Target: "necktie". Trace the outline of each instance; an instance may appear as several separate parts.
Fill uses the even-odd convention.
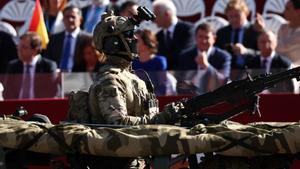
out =
[[[234,30],[233,43],[234,44],[239,43],[239,36],[240,30],[241,29],[237,28]]]
[[[27,64],[25,67],[24,77],[23,82],[22,91],[23,89],[23,94],[22,98],[30,98],[30,94],[31,80],[30,71],[31,65]]]
[[[69,34],[66,36],[66,40],[64,45],[63,54],[62,58],[60,62],[60,69],[63,71],[71,71],[73,65],[72,64],[73,60],[71,59],[73,59],[71,55],[71,48],[72,38],[71,34]]]
[[[265,69],[266,69],[267,65],[267,59],[263,59],[262,64],[262,68]]]
[[[240,33],[241,29],[239,28],[235,28],[237,29],[234,29],[233,39],[232,39],[233,41],[232,42],[233,44],[240,43],[241,43],[240,40]],[[244,57],[240,56],[235,56],[236,58],[236,62],[235,62],[237,67],[239,68],[243,68],[245,63],[245,61]]]
[[[171,37],[171,33],[168,29],[165,36],[165,44],[168,50],[169,49],[171,48],[171,39],[172,41]]]
[[[95,7],[93,11],[90,15],[91,15],[85,23],[85,30],[88,32],[92,33],[95,25],[96,25],[101,17],[100,16],[104,9],[105,8],[99,7]]]

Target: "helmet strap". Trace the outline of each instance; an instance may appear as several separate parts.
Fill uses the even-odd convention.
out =
[[[124,53],[122,54],[127,55],[132,61],[134,59],[132,55],[132,51],[131,51],[129,46],[122,33],[120,33],[119,36],[121,39],[125,47],[126,51],[127,52],[123,52],[125,53],[121,52],[119,53]]]

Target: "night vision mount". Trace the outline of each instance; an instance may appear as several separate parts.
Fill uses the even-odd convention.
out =
[[[151,20],[152,21],[156,18],[155,14],[146,7],[144,6],[139,6],[137,9],[137,15],[132,15],[134,16],[128,19],[133,23],[131,24],[138,25],[143,21],[147,21]]]

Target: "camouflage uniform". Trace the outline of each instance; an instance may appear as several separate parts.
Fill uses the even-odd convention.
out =
[[[175,104],[171,104],[161,113],[159,114],[158,103],[150,84],[147,85],[132,72],[131,64],[133,59],[137,58],[136,43],[136,39],[134,36],[134,30],[139,21],[133,18],[129,18],[118,16],[114,16],[113,13],[103,14],[100,22],[96,26],[93,33],[93,39],[98,50],[106,55],[106,65],[100,68],[95,81],[89,90],[89,109],[90,119],[92,123],[123,125],[134,125],[156,123],[166,123],[174,120],[173,114],[177,113],[178,111],[172,109]],[[143,159],[136,159],[132,161],[132,158],[109,158],[111,157],[96,158],[87,156],[87,160],[80,160],[89,162],[88,166],[92,168],[97,168],[98,165],[105,166],[104,168],[123,168],[124,166],[127,168],[145,168],[145,163]],[[144,17],[149,16],[146,9],[140,14]],[[95,161],[95,158],[97,162],[93,164],[89,163]]]
[[[136,37],[134,36],[134,32],[136,21],[132,18],[118,16],[114,16],[113,13],[109,13],[102,15],[101,21],[96,26],[93,33],[93,38],[97,49],[105,54],[107,58],[106,65],[101,68],[98,73],[94,84],[90,87],[89,94],[89,110],[92,123],[112,124],[133,125],[156,123],[163,123],[170,122],[172,115],[168,110],[173,106],[168,106],[167,110],[159,114],[158,106],[158,102],[153,92],[145,82],[138,78],[132,71],[131,66],[132,60],[137,58],[136,43]]]
[[[134,74],[131,71],[130,63],[117,57],[110,56],[107,62],[113,62],[114,58],[117,64],[108,64],[101,68],[98,73],[96,79],[95,83],[90,87],[89,95],[91,119],[93,123],[115,124],[132,125],[155,123],[166,123],[167,117],[163,116],[163,113],[159,115],[157,101],[153,93],[148,92],[145,83],[141,80]]]

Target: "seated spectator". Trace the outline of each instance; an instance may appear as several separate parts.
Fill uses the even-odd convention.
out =
[[[63,13],[63,20],[65,28],[65,31],[50,36],[49,42],[47,47],[46,54],[47,58],[55,61],[59,68],[63,72],[71,72],[73,69],[73,67],[77,67],[79,65],[83,62],[83,57],[77,54],[79,51],[79,47],[85,38],[90,35],[90,34],[80,29],[80,25],[82,20],[82,14],[80,9],[75,6],[71,5],[64,8]]]
[[[254,54],[257,49],[257,44],[256,46],[257,38],[259,33],[264,27],[264,22],[261,15],[257,14],[257,18],[256,19],[255,24],[251,25],[248,21],[247,18],[250,12],[246,3],[245,0],[230,0],[227,5],[225,9],[225,14],[229,23],[229,25],[222,28],[218,30],[217,35],[216,46],[226,50],[232,54],[232,60],[231,67],[234,69],[243,69],[245,65],[245,59],[243,56],[248,53]]]
[[[231,55],[226,51],[214,46],[216,38],[215,32],[210,24],[206,23],[202,23],[196,27],[195,34],[196,45],[193,47],[185,51],[181,54],[179,59],[180,67],[179,67],[181,71],[177,73],[177,79],[181,78],[181,80],[190,80],[198,89],[198,93],[204,93],[208,91],[212,90],[226,83],[230,73]],[[189,71],[193,69],[195,71]]]
[[[18,45],[18,55],[19,59],[12,60],[9,64],[6,73],[4,85],[4,99],[12,99],[25,98],[29,99],[36,98],[52,98],[57,96],[58,90],[58,86],[56,82],[57,78],[56,71],[57,67],[54,61],[51,61],[42,57],[40,53],[42,49],[42,42],[41,37],[36,33],[32,32],[28,32],[20,37],[20,41]]]
[[[194,41],[193,36],[193,25],[189,23],[181,21],[177,18],[176,13],[176,8],[174,4],[171,0],[157,0],[153,2],[153,10],[156,17],[155,21],[154,21],[159,28],[163,28],[156,35],[159,44],[158,49],[158,54],[167,57],[168,70],[177,70],[180,64],[179,60],[179,54],[184,50],[192,46]]]
[[[47,30],[49,34],[53,34],[64,31],[65,28],[63,22],[63,16],[62,11],[67,3],[67,0],[45,0],[44,5],[44,17]]]
[[[141,30],[136,33],[137,39],[137,50],[139,55],[139,59],[138,60],[134,60],[132,64],[133,69],[136,70],[142,69],[148,72],[150,76],[150,79],[153,81],[154,85],[154,90],[156,95],[169,95],[174,94],[175,90],[171,90],[175,88],[176,87],[171,87],[175,85],[173,84],[169,84],[170,82],[168,77],[172,75],[167,75],[168,73],[166,72],[167,68],[167,62],[165,57],[156,54],[157,50],[158,43],[156,39],[155,34],[149,30],[145,29],[147,30]],[[141,78],[145,80],[149,80],[142,74],[143,72],[136,71],[137,75]]]
[[[108,10],[109,0],[91,0],[92,4],[84,8],[82,8],[83,24],[83,30],[85,30],[87,32],[92,33],[95,26],[101,19],[101,15]]]
[[[82,43],[79,47],[79,51],[77,54],[81,56],[83,56],[83,62],[79,65],[75,67],[74,66],[73,72],[90,72],[90,73],[94,72],[98,72],[99,68],[102,66],[105,61],[105,56],[101,53],[95,48],[95,44],[93,42],[92,36],[88,36],[88,37],[84,39]],[[80,56],[75,56],[78,57]]]
[[[13,37],[15,42],[16,42],[18,37],[16,29],[13,27],[14,26],[9,23],[4,21],[2,21],[0,19],[0,30],[1,32],[5,32],[9,34]]]
[[[287,2],[284,14],[285,19],[288,20],[288,23],[282,25],[279,30],[278,35],[278,45],[276,49],[276,51],[280,54],[289,58],[295,66],[300,66],[300,54],[299,56],[300,50],[300,44],[299,46],[300,40],[300,1],[298,0],[291,0]]]
[[[287,59],[275,52],[275,49],[277,45],[277,38],[275,34],[271,31],[265,31],[260,34],[258,38],[258,42],[257,42],[260,55],[251,56],[251,59],[247,61],[246,65],[250,69],[255,69],[250,71],[251,74],[256,75],[264,73],[278,73],[280,72],[291,68],[291,64]],[[292,81],[288,81],[282,82],[277,84],[275,88],[272,88],[264,92],[294,92],[294,85]]]

